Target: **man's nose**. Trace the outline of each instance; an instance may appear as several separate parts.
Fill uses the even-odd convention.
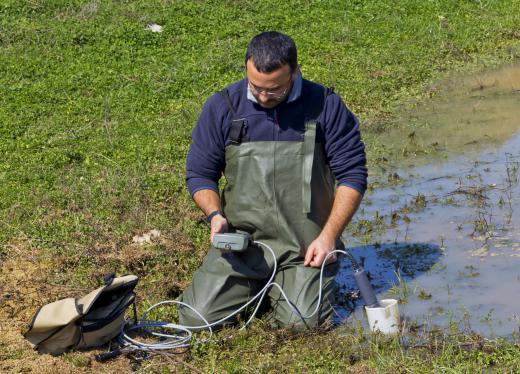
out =
[[[263,92],[259,92],[258,97],[259,101],[263,103],[270,101],[270,98],[265,92],[261,91]]]

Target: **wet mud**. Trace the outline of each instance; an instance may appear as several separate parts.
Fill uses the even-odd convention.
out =
[[[520,65],[501,69],[474,77],[452,81],[442,94],[416,111],[410,121],[421,118],[431,123],[431,127],[418,130],[413,137],[416,145],[435,141],[442,157],[414,156],[405,153],[371,181],[381,186],[367,195],[361,208],[343,238],[357,259],[361,260],[370,273],[379,298],[395,298],[400,300],[400,311],[409,324],[427,328],[456,326],[488,336],[518,336],[520,329],[520,201],[519,173],[520,161]],[[343,300],[356,294],[350,267],[345,259],[337,279]],[[347,318],[351,305],[346,302],[337,306],[338,318]],[[360,307],[349,318],[365,320]]]

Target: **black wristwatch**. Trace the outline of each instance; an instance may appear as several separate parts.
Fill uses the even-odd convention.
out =
[[[216,210],[212,212],[207,216],[206,221],[210,224],[212,219],[217,215],[220,215],[225,218],[225,217],[224,213],[220,210]]]

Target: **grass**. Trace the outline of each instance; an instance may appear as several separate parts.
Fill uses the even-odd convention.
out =
[[[8,316],[21,323],[44,301],[97,284],[99,276],[114,270],[142,275],[139,293],[143,305],[180,294],[203,258],[209,240],[201,214],[191,202],[184,185],[184,164],[192,127],[206,97],[227,84],[243,77],[243,57],[248,40],[256,33],[274,28],[294,36],[304,77],[333,86],[361,121],[371,167],[394,151],[383,136],[390,127],[411,125],[396,122],[398,108],[410,107],[436,93],[432,83],[454,71],[472,71],[501,63],[519,61],[520,1],[348,1],[190,1],[0,1],[0,258],[2,262],[0,297],[10,290],[23,309],[0,299],[0,321]],[[503,342],[492,353],[481,347],[470,353],[456,347],[411,354],[396,343],[388,347],[363,337],[339,336],[339,331],[317,337],[272,338],[277,333],[258,327],[243,337],[194,349],[186,361],[207,371],[272,371],[283,366],[287,371],[398,370],[425,371],[471,370],[478,363],[481,367],[518,368],[517,347]],[[161,239],[143,247],[132,244],[132,237],[153,229],[161,230]],[[14,370],[31,356],[12,348],[13,355],[1,359]],[[73,354],[56,362],[78,368],[91,364]],[[38,297],[22,292],[37,280],[46,286]],[[145,30],[149,22],[164,26],[161,34]],[[357,339],[367,339],[359,353],[353,348]],[[12,272],[22,264],[33,270],[27,271]],[[257,347],[255,351],[244,354],[245,347]],[[336,338],[345,344],[333,344]]]

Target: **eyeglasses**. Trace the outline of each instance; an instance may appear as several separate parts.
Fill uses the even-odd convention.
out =
[[[248,84],[251,90],[254,95],[259,95],[263,93],[266,96],[270,98],[279,99],[285,97],[291,85],[292,81],[292,80],[289,81],[285,88],[281,88],[277,90],[273,91],[269,91],[258,87],[253,84],[248,80]]]

